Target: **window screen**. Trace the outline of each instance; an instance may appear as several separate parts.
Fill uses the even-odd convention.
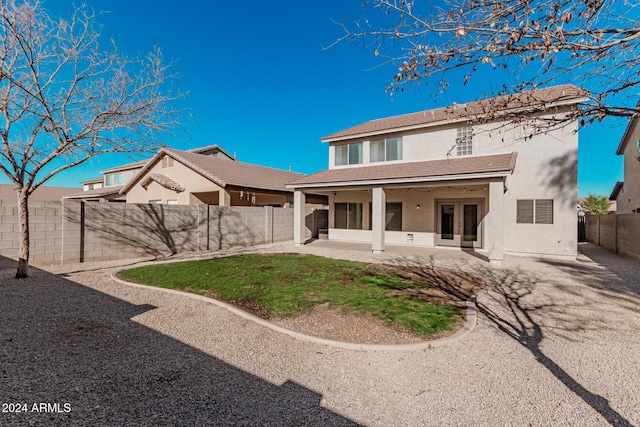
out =
[[[534,200],[517,200],[517,217],[516,222],[522,224],[533,224],[534,220],[533,214],[534,210],[533,211]]]
[[[539,199],[535,201],[535,224],[553,224],[553,199]]]

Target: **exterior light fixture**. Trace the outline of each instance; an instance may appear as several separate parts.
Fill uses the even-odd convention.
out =
[[[419,210],[420,208],[420,204],[417,204],[416,206],[416,210]]]

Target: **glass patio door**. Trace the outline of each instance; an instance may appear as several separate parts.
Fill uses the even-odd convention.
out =
[[[442,201],[437,204],[436,244],[443,246],[466,247],[474,247],[478,248],[482,247],[480,228],[481,206],[481,202],[447,201]]]

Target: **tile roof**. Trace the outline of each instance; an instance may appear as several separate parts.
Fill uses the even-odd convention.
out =
[[[510,95],[486,99],[465,104],[459,104],[441,108],[403,115],[373,120],[326,136],[320,139],[324,142],[377,133],[386,133],[407,128],[422,127],[445,121],[475,120],[500,116],[500,112],[525,108],[532,108],[537,111],[544,110],[548,104],[559,103],[574,104],[589,95],[584,90],[572,85],[562,85]]]
[[[167,176],[160,174],[149,174],[145,179],[141,185],[146,188],[149,184],[153,181],[166,188],[173,190],[177,192],[181,192],[186,189],[181,185]]]
[[[80,199],[98,197],[102,197],[119,193],[123,186],[110,186],[96,189],[83,191],[71,194],[64,197],[64,198],[75,199]]]
[[[126,192],[132,186],[152,167],[153,163],[159,161],[164,154],[168,155],[221,187],[234,186],[270,190],[291,192],[292,190],[286,188],[286,184],[301,178],[302,174],[236,161],[231,162],[227,160],[210,156],[165,148],[162,148],[140,173],[124,187],[122,192]]]
[[[357,182],[368,181],[414,179],[424,178],[430,180],[437,178],[445,179],[452,176],[492,173],[512,172],[515,167],[517,152],[504,154],[481,156],[473,156],[418,162],[389,164],[372,166],[332,169],[319,172],[290,183],[290,187],[303,187],[315,184],[348,183],[353,184]]]
[[[33,201],[37,200],[40,201],[60,201],[64,196],[82,191],[80,188],[45,186],[40,186],[31,195],[29,199]],[[17,200],[17,195],[13,184],[0,184],[0,199],[4,199]]]

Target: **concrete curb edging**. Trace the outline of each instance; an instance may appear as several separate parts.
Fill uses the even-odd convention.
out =
[[[117,273],[123,270],[133,268],[129,267],[115,269],[111,275],[111,279],[120,284],[137,288],[159,291],[172,294],[184,296],[208,303],[224,309],[242,318],[291,337],[299,341],[325,345],[349,350],[372,351],[412,351],[443,347],[452,344],[461,340],[474,330],[477,323],[477,314],[476,299],[481,293],[486,292],[486,289],[471,297],[466,302],[466,321],[462,328],[453,335],[430,341],[408,344],[387,345],[379,344],[361,344],[330,340],[300,333],[274,324],[266,320],[239,309],[232,305],[216,299],[182,291],[129,282],[117,277]],[[147,265],[154,263],[143,263]]]

